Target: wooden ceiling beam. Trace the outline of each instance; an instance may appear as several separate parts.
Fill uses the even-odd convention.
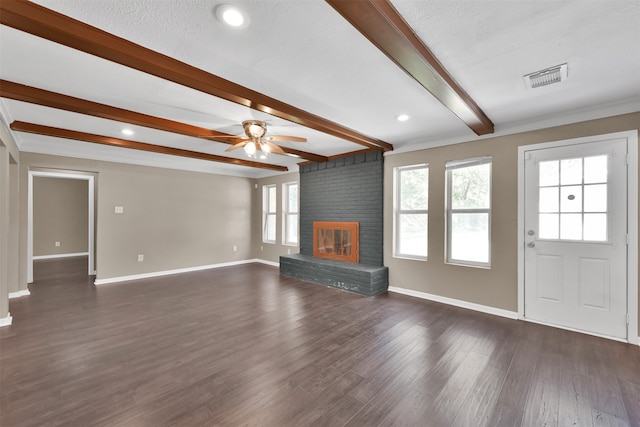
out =
[[[226,157],[212,154],[156,145],[147,143],[133,141],[76,131],[41,125],[18,121],[13,121],[10,126],[11,130],[22,132],[87,142],[110,146],[183,157],[230,164],[255,168],[259,168],[283,172],[288,171],[288,167],[245,160]]]
[[[333,122],[217,76],[104,31],[34,3],[24,0],[0,1],[0,23],[19,30],[146,73],[256,110],[371,148],[388,152],[394,148],[391,144],[362,134]]]
[[[453,78],[430,50],[417,35],[388,0],[325,0],[363,35],[403,70],[434,96],[478,135],[494,133],[494,125],[476,103]]]
[[[174,133],[192,137],[201,138],[232,145],[243,139],[216,139],[216,137],[227,137],[232,135],[196,126],[144,114],[49,91],[4,80],[0,80],[0,97],[31,103],[43,106],[97,117]],[[327,157],[281,146],[287,155],[316,162],[327,162]]]

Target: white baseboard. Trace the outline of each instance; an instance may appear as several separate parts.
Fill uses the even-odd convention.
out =
[[[13,292],[9,293],[8,296],[9,299],[21,297],[30,295],[30,291],[28,290],[20,290],[22,291]]]
[[[0,318],[0,327],[8,326],[12,324],[12,318],[9,312],[7,315],[8,316],[4,318]]]
[[[51,259],[58,258],[74,257],[83,256],[88,256],[89,254],[88,252],[84,252],[82,253],[73,253],[57,254],[51,255],[33,256],[33,260]]]
[[[463,308],[512,319],[517,319],[518,317],[517,312],[497,308],[465,301],[423,292],[407,289],[389,286],[388,290],[392,292],[398,293],[419,298],[442,303]]]
[[[279,262],[275,262],[261,259],[254,259],[251,261],[264,264],[276,267],[278,267],[280,266]]]
[[[255,259],[248,259],[250,260],[245,260],[223,263],[200,266],[171,270],[139,274],[135,275],[123,276],[101,279],[97,279],[93,282],[96,286],[113,283],[157,277],[176,274],[192,272],[204,270],[238,265],[258,262],[272,265],[270,261]]]

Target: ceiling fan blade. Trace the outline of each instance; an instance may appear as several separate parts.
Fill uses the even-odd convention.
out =
[[[291,136],[275,135],[273,136],[268,136],[263,138],[264,140],[271,141],[280,141],[299,142],[307,142],[306,138]]]
[[[233,145],[225,150],[225,152],[233,151],[234,150],[243,147],[245,144],[246,146],[247,141],[243,141],[238,143],[234,145]]]
[[[260,142],[267,145],[272,153],[281,154],[285,154],[284,150],[280,147],[277,145],[267,141],[262,140],[264,141]]]
[[[206,138],[215,139],[243,139],[248,140],[249,138],[241,136],[231,135],[220,135],[222,136],[208,137]]]

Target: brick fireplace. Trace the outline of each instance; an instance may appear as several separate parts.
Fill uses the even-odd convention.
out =
[[[300,167],[300,254],[280,256],[280,274],[371,296],[385,292],[388,287],[388,269],[383,264],[383,155],[379,152],[369,152],[332,160],[324,163],[311,163]],[[359,236],[354,242],[352,233],[348,251],[353,256],[354,244],[358,250],[358,258],[354,260],[345,260],[345,248],[344,231],[353,232],[339,226],[325,229],[333,231],[329,233],[322,233],[325,256],[318,257],[318,229],[314,229],[314,223],[356,223]],[[339,230],[340,241],[337,246],[335,230]]]

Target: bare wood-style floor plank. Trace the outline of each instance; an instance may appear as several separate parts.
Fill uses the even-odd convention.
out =
[[[370,298],[281,276],[275,267],[253,264],[95,287],[87,273],[86,257],[36,261],[31,295],[9,301],[14,324],[0,329],[0,426],[286,426],[473,426],[640,426],[640,348],[585,335],[502,318],[391,293]]]

